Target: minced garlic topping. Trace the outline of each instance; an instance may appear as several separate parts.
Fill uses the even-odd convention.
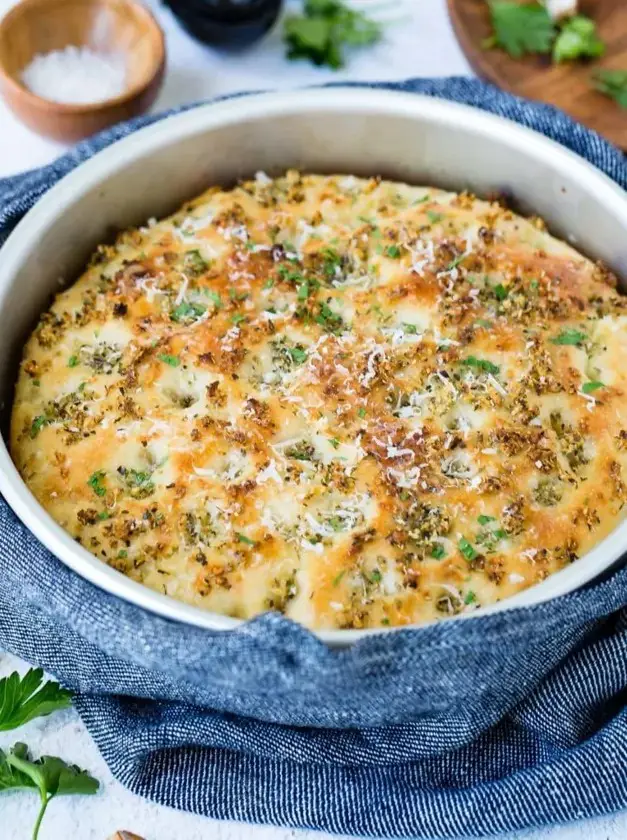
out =
[[[58,296],[26,345],[13,412],[11,450],[21,473],[40,502],[61,525],[104,562],[152,588],[202,608],[245,618],[268,609],[279,610],[312,628],[355,628],[416,623],[475,609],[526,588],[580,557],[613,528],[622,516],[627,445],[627,406],[624,398],[627,350],[627,305],[609,274],[546,233],[540,220],[523,220],[499,205],[434,189],[342,176],[288,174],[273,181],[264,174],[231,190],[211,189],[170,218],[122,235],[114,246],[102,246],[79,281]]]

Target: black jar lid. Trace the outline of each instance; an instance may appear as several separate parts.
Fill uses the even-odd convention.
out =
[[[262,37],[273,25],[281,10],[282,0],[164,0],[189,34],[198,40],[213,46],[230,49],[245,47]]]

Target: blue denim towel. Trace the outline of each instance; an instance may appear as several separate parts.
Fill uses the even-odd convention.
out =
[[[581,591],[544,605],[367,639],[351,649],[332,652],[308,632],[276,614],[266,614],[227,634],[174,624],[98,590],[67,569],[31,536],[0,498],[0,646],[46,668],[78,692],[76,707],[114,774],[134,792],[166,804],[219,818],[316,828],[353,835],[434,838],[482,836],[614,811],[627,807],[627,568],[623,568]],[[450,78],[385,85],[471,104],[532,126],[589,159],[624,187],[627,183],[627,165],[617,150],[555,109],[517,99],[477,81]],[[0,181],[0,231],[6,233],[39,196],[65,173],[100,148],[159,117],[148,117],[117,127],[81,145],[47,168]]]

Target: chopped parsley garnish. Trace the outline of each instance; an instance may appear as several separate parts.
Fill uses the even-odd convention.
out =
[[[337,586],[345,575],[345,570],[341,570],[336,576],[333,580],[332,582],[332,586]]]
[[[465,359],[460,361],[462,365],[486,372],[493,375],[497,375],[500,371],[500,367],[496,365],[488,360],[480,359],[474,356],[470,356]]]
[[[315,316],[314,320],[329,332],[334,333],[341,332],[344,326],[342,318],[338,315],[325,303],[321,303],[320,305],[318,314]]]
[[[446,551],[444,545],[441,543],[437,542],[432,545],[430,555],[431,557],[438,560],[443,559],[446,555]]]
[[[475,602],[476,600],[476,596],[474,592],[470,590],[466,593],[464,600],[464,605],[469,605]]]
[[[172,367],[178,367],[180,364],[180,357],[169,354],[159,354],[157,358],[162,362]]]
[[[32,422],[30,430],[30,435],[31,439],[35,439],[39,433],[42,428],[47,425],[51,422],[45,415],[36,416]]]
[[[106,475],[106,471],[100,470],[93,473],[86,483],[94,492],[97,496],[102,497],[106,495],[106,488],[103,482]]]
[[[241,323],[246,321],[246,316],[245,316],[241,314],[237,313],[233,315],[232,315],[230,320],[233,324],[237,325]]]
[[[563,330],[556,336],[551,339],[551,343],[558,345],[576,346],[580,346],[587,338],[586,334],[578,330],[569,328],[564,330]]]
[[[605,387],[603,382],[599,381],[590,381],[583,384],[582,389],[583,394],[590,394],[601,388]]]
[[[238,292],[233,286],[229,290],[229,296],[232,301],[241,301],[245,300],[248,296],[248,294],[244,292]]]
[[[251,546],[255,546],[256,542],[248,537],[244,534],[240,532],[234,532],[238,542]]]
[[[330,437],[329,442],[332,447],[337,450],[338,449],[340,445],[340,441],[336,438],[331,438]]]
[[[485,525],[491,522],[492,522],[496,521],[495,517],[483,514],[477,518],[478,523],[482,525]]]
[[[501,47],[513,58],[519,59],[526,54],[549,54],[557,31],[553,21],[546,8],[538,2],[523,4],[506,0],[495,0],[489,4],[494,35],[483,43],[484,48]]]
[[[322,254],[324,258],[323,268],[325,275],[329,278],[333,278],[337,273],[337,269],[339,269],[341,265],[342,259],[338,253],[332,249],[327,247],[322,250]]]
[[[417,334],[418,330],[416,325],[409,323],[402,323],[402,328],[407,334],[411,334],[413,335]]]
[[[68,362],[68,367],[73,368],[79,365],[80,361],[78,356],[77,355],[73,355],[69,357]]]
[[[108,520],[110,518],[110,514],[106,511],[102,511],[98,513],[98,519],[102,521]]]
[[[184,263],[185,269],[192,272],[197,275],[202,273],[209,268],[209,264],[202,256],[197,248],[186,253],[184,257]]]
[[[508,296],[509,292],[507,288],[501,283],[500,283],[495,286],[493,290],[496,298],[500,301],[505,300]]]
[[[201,317],[206,312],[206,308],[202,305],[197,303],[182,302],[171,312],[170,316],[171,320],[178,323],[194,321]]]
[[[463,556],[469,561],[473,561],[479,556],[477,552],[469,541],[463,536],[458,543],[458,547]]]
[[[117,471],[122,478],[126,486],[129,490],[132,497],[141,499],[146,498],[154,492],[155,486],[152,480],[152,473],[147,471],[142,471],[131,468],[130,469],[123,466],[118,466]]]
[[[455,268],[465,259],[466,255],[462,254],[457,257],[450,262],[446,267],[446,271],[450,271]]]
[[[119,552],[118,550],[117,558],[120,559],[127,559],[128,557],[128,551],[126,550],[120,550]]]
[[[381,624],[385,626],[391,625],[390,624],[390,619],[386,617],[385,617],[381,619]]]
[[[428,210],[426,214],[430,222],[434,224],[442,220],[443,218],[443,214]]]
[[[344,530],[344,522],[339,516],[333,516],[328,519],[328,525],[336,532]]]
[[[297,300],[303,301],[307,299],[309,295],[310,290],[310,286],[309,281],[305,280],[298,286],[297,295]]]
[[[386,248],[385,252],[386,256],[387,256],[393,259],[398,259],[401,255],[401,250],[399,246],[395,245],[391,245]]]
[[[382,580],[382,575],[380,571],[381,570],[375,569],[371,572],[370,578],[371,582],[376,583],[380,583]]]
[[[300,364],[304,363],[307,359],[307,352],[302,346],[298,345],[294,347],[287,348],[288,352],[292,359],[296,364]]]
[[[364,419],[365,418],[367,413],[365,408],[364,407],[360,407],[357,412],[359,417],[362,419]]]
[[[270,277],[269,277],[264,284],[263,287],[264,290],[268,290],[274,286],[274,278]]]
[[[216,309],[221,309],[223,305],[220,295],[216,292],[212,290],[207,290],[206,292],[207,296],[211,299]]]

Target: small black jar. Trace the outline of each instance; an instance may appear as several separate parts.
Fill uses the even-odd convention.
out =
[[[283,0],[164,0],[184,27],[194,38],[212,46],[233,49],[243,48],[253,43],[263,36],[274,24],[281,10]]]

